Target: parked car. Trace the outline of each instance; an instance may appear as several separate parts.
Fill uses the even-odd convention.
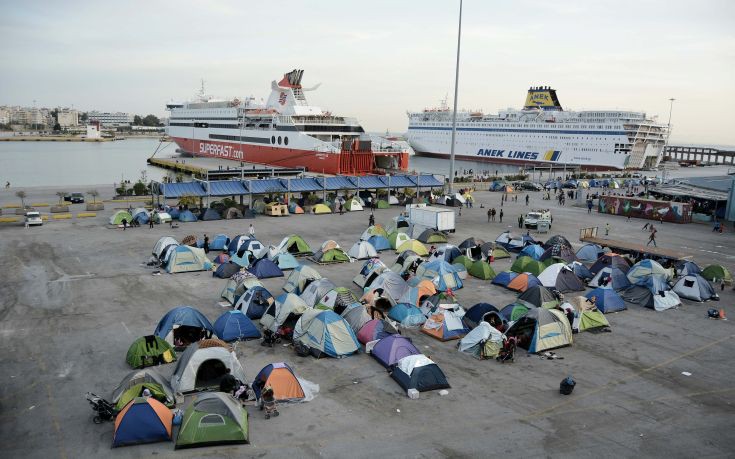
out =
[[[25,213],[25,222],[27,226],[38,226],[43,225],[43,221],[39,212],[35,211],[30,211]]]
[[[550,229],[551,227],[551,220],[552,222],[551,212],[547,210],[533,210],[528,212],[524,218],[523,221],[525,228],[537,228],[539,222],[544,222],[548,223]]]
[[[519,182],[516,186],[516,188],[519,188],[525,191],[540,191],[544,189],[542,185],[533,182],[523,181],[524,182]]]
[[[73,203],[83,203],[85,202],[83,193],[78,192],[74,192],[64,197],[64,200]]]

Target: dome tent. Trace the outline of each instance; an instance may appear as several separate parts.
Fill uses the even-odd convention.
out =
[[[700,302],[711,300],[719,300],[719,298],[710,282],[698,274],[689,274],[682,277],[677,281],[672,290],[680,297]]]
[[[391,377],[406,391],[410,389],[415,389],[420,392],[451,388],[444,374],[438,366],[430,359],[422,354],[405,356],[395,364],[391,373]]]
[[[507,288],[511,281],[519,275],[517,273],[510,271],[503,271],[496,274],[491,283],[495,285],[500,285]]]
[[[359,302],[358,297],[349,289],[342,287],[337,287],[329,291],[321,297],[314,307],[315,309],[332,310],[339,314],[343,312],[346,307]]]
[[[275,300],[271,293],[268,290],[261,286],[255,286],[242,294],[234,305],[234,309],[242,311],[247,317],[253,320],[261,319],[265,311]]]
[[[240,310],[231,310],[224,313],[215,321],[214,326],[216,336],[226,342],[238,340],[259,339],[261,336],[260,332],[250,319]]]
[[[267,308],[260,320],[260,323],[263,328],[272,332],[277,333],[282,327],[291,329],[298,319],[306,310],[310,309],[310,306],[305,303],[303,299],[293,293],[286,293],[277,297],[273,303]]]
[[[237,263],[226,262],[219,265],[216,270],[212,273],[213,277],[216,277],[224,279],[228,279],[234,274],[240,271],[241,268]],[[223,254],[219,255],[223,257]]]
[[[331,310],[318,310],[312,309],[304,312],[294,327],[293,339],[300,342],[308,347],[313,355],[318,358],[324,355],[337,358],[342,357],[358,352],[359,344],[353,330],[343,318]]]
[[[585,297],[591,300],[595,298],[594,304],[597,309],[604,314],[621,311],[627,309],[623,300],[613,289],[605,288],[597,288],[585,294]]]
[[[652,309],[658,312],[677,307],[681,302],[678,295],[672,291],[659,291],[654,293],[649,287],[634,285],[619,293],[626,302]]]
[[[630,268],[630,264],[625,258],[618,254],[612,252],[601,255],[597,260],[590,268],[590,272],[595,276],[603,267],[613,266],[617,267],[626,274]]]
[[[580,262],[575,261],[567,265],[570,269],[572,269],[576,276],[582,280],[585,281],[592,279],[594,277],[586,266]]]
[[[171,387],[175,393],[181,394],[213,388],[218,388],[221,379],[228,371],[237,379],[245,381],[244,371],[234,352],[220,346],[206,347],[200,347],[200,343],[194,343],[186,349],[178,361],[171,378]]]
[[[360,343],[366,344],[372,341],[379,340],[392,335],[398,334],[398,331],[389,321],[381,319],[370,319],[360,329],[357,334],[357,338]]]
[[[530,257],[526,256],[520,256],[512,263],[510,270],[520,274],[526,272],[531,273],[536,276],[540,275],[546,268],[545,264],[539,261],[535,260]]]
[[[344,308],[340,315],[346,320],[354,332],[357,334],[371,319],[365,308],[361,303],[357,302],[351,304]],[[360,337],[358,335],[358,341],[360,341]]]
[[[353,282],[361,288],[368,286],[372,283],[374,279],[378,277],[387,267],[382,261],[377,258],[373,258],[365,261],[359,273],[353,278]]]
[[[284,275],[283,271],[272,261],[267,258],[263,258],[256,261],[248,270],[259,279],[271,278],[278,277],[283,277]]]
[[[480,322],[477,326],[460,340],[458,347],[458,351],[468,353],[479,359],[491,359],[496,357],[499,353],[503,346],[504,337],[502,333],[486,322]]]
[[[578,291],[584,291],[585,287],[578,277],[574,273],[574,272],[563,263],[557,263],[551,265],[544,270],[538,277],[543,286],[555,289],[563,293]]]
[[[419,326],[425,322],[426,318],[419,308],[413,305],[402,303],[398,303],[389,310],[388,317],[393,320],[399,322],[402,327],[415,327]]]
[[[300,382],[289,365],[283,362],[267,364],[257,375],[252,383],[252,387],[257,398],[260,399],[263,388],[269,386],[273,389],[273,395],[275,399],[280,402],[300,401],[305,399],[306,395]]]
[[[499,313],[498,309],[494,306],[488,303],[478,303],[468,309],[462,319],[465,324],[471,329],[477,327],[479,323],[483,321],[487,315],[487,314],[492,313],[498,314]]]
[[[496,274],[490,265],[486,262],[482,260],[479,260],[474,262],[468,270],[469,274],[479,279],[485,280],[489,280],[495,278]]]
[[[183,414],[181,425],[176,440],[175,449],[223,444],[249,443],[248,418],[247,412],[235,398],[231,395],[219,392],[212,392],[198,395],[187,407]]]
[[[379,339],[371,349],[370,354],[382,365],[386,368],[390,368],[403,358],[412,355],[421,355],[421,353],[413,344],[411,339],[397,334],[392,334]]]
[[[452,245],[448,244],[443,245],[438,247],[433,254],[429,257],[429,261],[440,260],[445,261],[449,263],[453,263],[456,258],[462,255],[462,252],[456,247]]]
[[[388,240],[392,249],[397,249],[401,245],[406,242],[410,240],[410,238],[407,233],[400,232],[394,231],[396,232],[391,232],[388,236]]]
[[[173,250],[168,261],[166,269],[168,273],[178,273],[200,271],[206,271],[212,269],[213,265],[208,259],[203,249],[183,245],[179,245]]]
[[[299,297],[307,304],[309,308],[313,308],[328,292],[337,289],[337,286],[327,278],[322,278],[313,281],[307,286]]]
[[[519,346],[531,353],[536,353],[552,349],[571,345],[573,341],[572,330],[566,317],[560,310],[541,308],[532,308],[527,313],[512,324],[506,333],[507,337],[517,337]]]
[[[133,370],[126,375],[112,392],[111,402],[118,411],[122,410],[130,401],[141,395],[144,389],[148,389],[151,393],[151,396],[160,402],[169,407],[175,406],[175,396],[167,380],[159,373],[153,369],[147,369]]]
[[[732,276],[728,269],[721,265],[709,265],[702,270],[701,275],[704,278],[712,282],[718,282],[724,280],[725,283],[731,284],[733,280]]]
[[[367,242],[371,244],[377,252],[388,250],[392,248],[389,240],[385,236],[379,235],[372,235]]]
[[[348,253],[350,257],[360,260],[373,258],[378,256],[378,254],[374,247],[369,242],[363,241],[359,241],[352,246]]]
[[[410,239],[410,240],[403,242],[396,250],[397,253],[401,253],[405,251],[410,250],[414,252],[420,256],[427,256],[429,255],[428,251],[424,245],[420,242],[416,240]]]
[[[528,289],[518,297],[518,301],[535,308],[545,308],[549,309],[557,307],[559,304],[558,298],[550,291],[546,288],[540,285],[538,285]]]
[[[437,260],[423,263],[417,268],[416,273],[417,278],[427,279],[433,282],[438,291],[454,290],[461,289],[463,285],[462,281],[457,274],[457,270],[450,264],[442,260]]]
[[[224,234],[216,234],[212,239],[210,243],[210,250],[225,250],[228,248],[230,240],[228,236]]]
[[[516,302],[508,305],[504,307],[500,312],[501,316],[508,322],[514,322],[526,314],[531,308],[527,305],[520,302]]]
[[[301,265],[293,270],[283,287],[283,290],[287,292],[292,292],[296,294],[301,294],[306,287],[311,282],[322,278],[322,276],[312,267],[305,265]]]
[[[626,290],[631,284],[624,272],[618,268],[613,266],[603,268],[592,278],[588,284],[592,288],[601,287],[611,288],[617,291]]]
[[[301,236],[296,234],[292,234],[284,238],[281,242],[278,247],[279,252],[289,253],[295,257],[300,256],[310,255],[313,253],[311,249]]]
[[[508,289],[520,292],[525,292],[530,289],[541,286],[541,283],[533,274],[526,272],[519,274],[510,281],[507,286]]]
[[[211,336],[214,331],[213,326],[205,316],[196,309],[190,306],[179,306],[171,310],[162,317],[157,326],[154,333],[158,337],[164,339],[171,344],[178,343],[185,344],[195,342],[202,338]]]
[[[177,240],[171,236],[162,236],[156,243],[152,251],[152,255],[158,257],[159,259],[165,248],[171,245],[179,245]]]
[[[142,368],[172,362],[176,360],[176,355],[171,345],[162,338],[154,335],[149,335],[137,339],[132,343],[127,352],[126,361],[132,368]]]
[[[273,259],[273,260],[281,271],[287,270],[297,269],[300,265],[294,256],[288,253],[278,253]]]
[[[594,263],[603,253],[602,249],[599,245],[595,244],[588,243],[581,247],[576,253],[576,257],[581,261],[589,263]]]
[[[113,447],[171,440],[173,416],[171,410],[152,397],[137,397],[129,402],[116,417],[113,438]]]
[[[184,210],[179,213],[178,220],[181,222],[195,222],[197,221],[197,217],[189,210]]]
[[[122,224],[122,220],[125,220],[129,225],[132,220],[132,215],[128,212],[124,210],[118,210],[110,217],[109,222],[110,225],[118,225]]]
[[[540,258],[545,252],[541,246],[537,244],[530,244],[525,247],[520,251],[519,256],[526,256],[531,258],[535,260],[540,260]]]
[[[465,312],[458,304],[450,305],[443,304],[436,308],[435,312],[430,315],[421,327],[422,332],[442,341],[446,341],[455,339],[459,339],[469,332],[469,330],[462,321]]]
[[[677,268],[679,275],[684,276],[691,274],[701,274],[702,270],[697,264],[691,261],[684,261],[677,264]]]

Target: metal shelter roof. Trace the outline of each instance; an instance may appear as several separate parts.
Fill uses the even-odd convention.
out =
[[[319,181],[314,178],[302,178],[298,179],[282,180],[282,182],[290,182],[290,192],[301,192],[322,191],[323,188]],[[289,186],[288,183],[284,185]]]
[[[382,180],[380,176],[363,176],[359,178],[359,184],[360,188],[370,189],[374,188],[379,189],[386,188],[388,187],[387,183]]]
[[[256,194],[260,194],[276,192],[288,192],[287,188],[282,184],[280,179],[263,179],[259,180],[250,180],[246,181],[246,185],[250,193]]]
[[[206,196],[207,194],[203,187],[201,182],[195,181],[190,182],[174,183],[168,183],[162,184],[162,194],[168,198],[179,198],[186,195],[201,196]]]
[[[209,195],[214,196],[230,196],[247,194],[248,192],[242,182],[238,180],[228,180],[224,181],[213,181],[209,182]]]

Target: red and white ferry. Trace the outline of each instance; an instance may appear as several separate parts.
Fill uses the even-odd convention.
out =
[[[244,99],[216,100],[205,95],[203,86],[196,100],[190,102],[166,104],[171,116],[166,132],[185,154],[223,158],[235,161],[287,167],[303,167],[315,173],[358,175],[408,169],[409,152],[404,146],[390,142],[373,143],[355,118],[334,115],[308,103],[305,96],[306,91],[315,90],[319,85],[309,88],[302,87],[303,70],[294,70],[284,75],[280,82],[273,81],[271,93],[266,103],[257,103],[253,97]]]

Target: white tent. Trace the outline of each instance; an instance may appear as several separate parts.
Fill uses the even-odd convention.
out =
[[[314,307],[321,298],[329,291],[338,287],[328,279],[323,278],[321,279],[315,280],[308,285],[301,294],[300,297],[309,307]]]
[[[320,279],[323,277],[313,268],[306,265],[301,265],[293,270],[293,271],[288,278],[286,283],[283,287],[283,290],[287,292],[292,292],[299,294],[303,291],[307,282]]]
[[[360,272],[353,278],[353,282],[361,288],[363,288],[368,285],[384,271],[387,269],[386,265],[378,259],[372,259],[365,262]]]
[[[154,246],[152,254],[159,258],[165,248],[170,245],[177,245],[180,243],[176,239],[171,236],[163,236],[158,240]]]
[[[300,297],[292,293],[288,293],[280,296],[276,299],[275,303],[271,304],[261,318],[260,323],[263,328],[273,332],[277,332],[279,327],[285,322],[290,314],[300,315],[310,308]]]
[[[155,212],[153,215],[154,222],[157,223],[161,224],[168,223],[172,221],[172,218],[170,214],[166,212]]]
[[[537,276],[538,280],[541,281],[542,285],[546,287],[555,287],[558,274],[563,269],[567,266],[563,263],[556,263],[549,266],[542,272]]]
[[[367,259],[375,257],[378,257],[378,254],[374,247],[369,242],[365,241],[359,241],[353,245],[351,249],[348,251],[348,255],[353,258],[361,260],[362,259]]]
[[[708,280],[697,274],[691,274],[682,277],[677,281],[672,290],[675,293],[681,297],[695,301],[702,302],[712,299],[719,299],[719,298],[710,282]]]
[[[217,347],[200,348],[197,342],[188,347],[178,360],[171,379],[171,387],[175,393],[185,393],[219,385],[219,381],[209,380],[203,380],[202,375],[206,373],[210,375],[216,372],[218,368],[227,368],[234,377],[241,381],[246,381],[244,371],[234,352],[229,351],[225,348],[217,346]],[[212,365],[212,371],[200,372],[200,368],[204,365]]]
[[[504,337],[502,333],[485,321],[480,321],[477,327],[476,327],[461,339],[458,346],[459,351],[472,353],[476,352],[478,346],[483,346],[485,342],[490,341],[495,344],[498,348],[502,348]]]
[[[393,195],[390,195],[388,199],[388,203],[391,205],[397,205],[399,204],[399,200]]]

